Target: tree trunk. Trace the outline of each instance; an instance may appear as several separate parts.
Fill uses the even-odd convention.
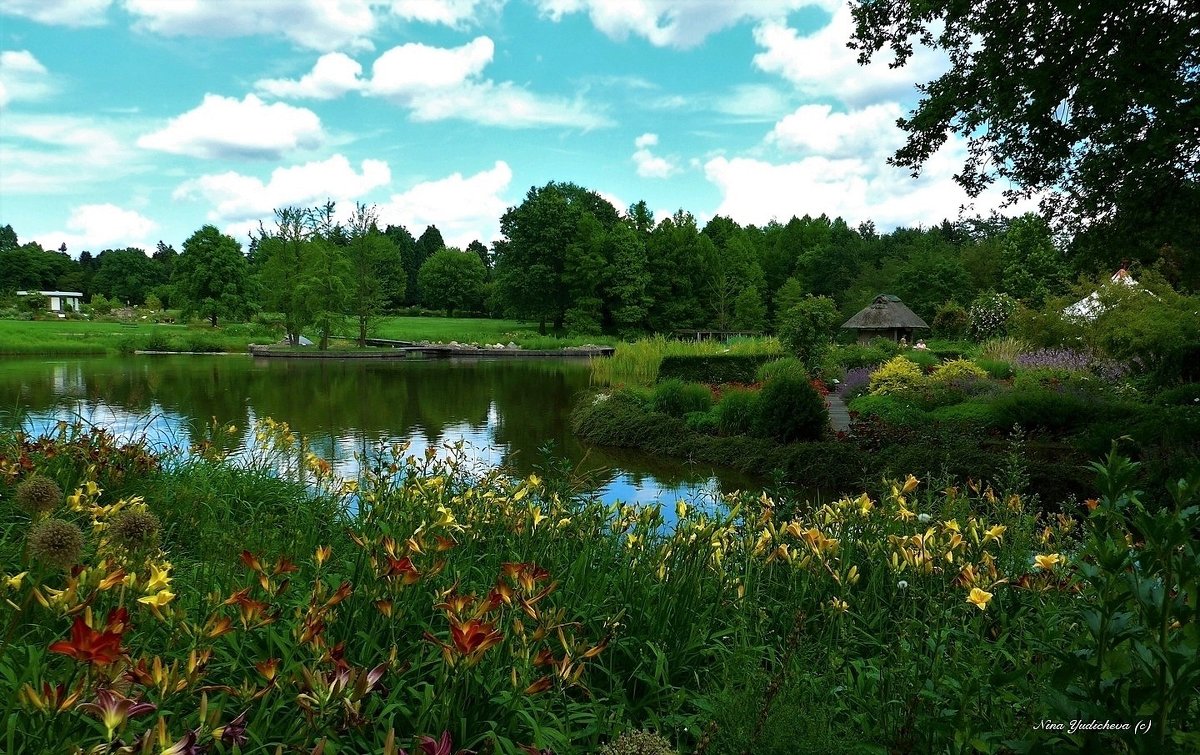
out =
[[[215,313],[210,316],[211,327],[216,328],[218,319],[217,315]]]
[[[359,322],[359,335],[358,344],[361,348],[366,346],[367,330],[367,318],[364,317],[360,317]]]

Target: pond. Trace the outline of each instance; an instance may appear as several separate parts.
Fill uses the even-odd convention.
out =
[[[399,361],[294,360],[233,355],[179,356],[104,358],[5,358],[0,361],[0,411],[21,409],[25,428],[36,434],[52,429],[59,420],[80,421],[107,428],[122,438],[146,436],[154,445],[187,448],[214,422],[237,428],[228,441],[244,453],[255,421],[270,417],[304,436],[310,449],[330,461],[341,476],[355,477],[360,458],[383,443],[409,442],[409,455],[464,440],[470,460],[524,476],[543,469],[551,458],[568,463],[591,480],[590,489],[607,502],[671,502],[680,497],[699,503],[712,502],[719,493],[755,487],[752,480],[733,471],[654,458],[634,452],[585,447],[572,436],[569,424],[570,407],[589,386],[589,366],[582,359],[410,359]]]

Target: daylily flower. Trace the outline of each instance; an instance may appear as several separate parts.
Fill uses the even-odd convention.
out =
[[[449,731],[445,731],[437,741],[430,737],[426,736],[421,737],[419,744],[423,755],[474,755],[474,752],[463,749],[459,750],[455,753],[453,750],[453,743]]]
[[[94,701],[80,704],[77,709],[96,715],[105,725],[107,732],[107,738],[111,741],[115,732],[125,724],[127,720],[157,710],[153,703],[139,702],[132,698],[128,698],[116,691],[102,688],[97,691],[97,697]]]
[[[43,682],[42,689],[40,693],[27,683],[23,685],[21,692],[30,704],[43,712],[55,713],[64,711],[72,707],[83,693],[83,682],[72,691],[68,692],[66,686],[62,684],[52,686],[47,682]]]
[[[994,526],[984,531],[984,536],[983,543],[985,544],[992,540],[998,542],[1002,541],[1003,536],[1007,528],[1005,525],[994,525]]]
[[[138,602],[156,608],[160,608],[165,606],[172,601],[176,595],[168,590],[164,589],[152,595],[146,596],[138,599]]]
[[[144,591],[148,593],[156,593],[169,587],[171,579],[169,575],[169,565],[159,565],[152,563],[150,565],[150,576],[149,580],[144,587]]]
[[[70,640],[61,640],[51,644],[48,648],[50,652],[59,653],[70,656],[78,661],[100,666],[111,664],[120,658],[122,654],[120,647],[121,631],[113,631],[106,627],[104,631],[98,631],[89,626],[84,617],[76,616],[72,627]]]
[[[1046,555],[1036,555],[1034,559],[1037,567],[1049,571],[1059,564],[1065,562],[1065,558],[1059,554],[1055,553]]]
[[[24,579],[29,572],[25,571],[15,575],[5,577],[5,585],[12,590],[18,590],[20,589]]]
[[[968,602],[978,607],[981,611],[986,609],[989,602],[993,597],[992,593],[983,590],[975,586],[970,592],[967,599]]]
[[[224,726],[214,729],[212,733],[213,738],[220,741],[225,747],[243,746],[248,740],[246,733],[246,721],[248,710],[241,713]]]
[[[460,655],[468,656],[472,663],[480,657],[484,652],[502,641],[503,636],[494,625],[475,619],[462,623],[451,621],[451,637],[455,648]]]
[[[919,481],[914,475],[909,475],[904,484],[902,492],[906,494],[912,492],[919,485]]]

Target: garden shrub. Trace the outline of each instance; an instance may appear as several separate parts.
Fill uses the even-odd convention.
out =
[[[698,383],[686,383],[678,378],[661,382],[654,388],[652,396],[652,407],[654,411],[681,418],[690,412],[705,412],[712,406],[712,395],[708,388]]]
[[[905,358],[919,366],[926,373],[930,372],[940,365],[941,359],[936,355],[928,350],[912,349],[904,353]]]
[[[865,344],[845,344],[832,347],[826,357],[846,370],[864,367],[874,367],[893,357],[898,355],[901,351],[899,344],[888,339],[876,338]]]
[[[723,435],[735,435],[752,433],[758,411],[758,402],[759,398],[757,392],[748,390],[734,389],[724,393],[719,401],[713,408],[712,412],[715,418],[717,429]]]
[[[758,418],[756,422],[756,433],[764,437],[769,437],[783,443],[815,439],[823,435],[828,425],[828,413],[823,399],[806,379],[795,374],[787,373],[775,377],[765,384],[758,398]]]
[[[1018,339],[1011,337],[1002,337],[988,339],[980,347],[979,356],[985,359],[999,360],[1014,363],[1027,349],[1027,345]]]
[[[695,411],[687,413],[684,418],[686,426],[692,431],[707,434],[715,434],[718,429],[718,422],[712,411]]]
[[[1008,427],[1016,424],[1026,429],[1039,428],[1055,432],[1064,432],[1087,424],[1097,416],[1097,402],[1091,401],[1075,393],[1035,388],[1015,389],[993,399],[992,404],[1003,426]]]
[[[757,369],[763,364],[775,358],[772,354],[724,354],[663,356],[658,373],[659,382],[673,379],[710,384],[735,383],[748,383],[753,381]]]
[[[987,373],[988,376],[996,380],[1004,380],[1012,377],[1015,372],[1011,363],[1006,361],[994,359],[980,358],[974,359],[974,363]]]
[[[930,417],[936,421],[959,425],[964,425],[980,429],[1005,429],[1006,419],[1002,412],[989,401],[968,401],[952,405],[939,407],[930,412]]]
[[[808,295],[783,315],[778,328],[780,338],[788,349],[797,356],[810,368],[815,368],[821,360],[824,350],[829,347],[838,318],[838,311],[835,303],[829,297]]]
[[[969,360],[963,359],[956,359],[942,363],[936,368],[930,378],[931,383],[944,384],[956,381],[985,380],[989,374]]]
[[[948,301],[939,306],[935,314],[932,324],[933,332],[942,337],[955,338],[961,338],[968,333],[970,326],[970,319],[967,310],[955,301]]]
[[[866,395],[853,400],[848,405],[849,410],[865,416],[875,416],[892,425],[910,427],[918,426],[928,421],[926,413],[907,399],[892,395]]]
[[[871,374],[870,383],[870,393],[874,395],[884,395],[910,392],[924,385],[926,378],[920,367],[915,363],[904,356],[898,356],[893,358]]]
[[[1189,383],[1161,391],[1155,398],[1156,403],[1164,405],[1200,406],[1200,383]]]
[[[1009,319],[1016,308],[1016,302],[1011,296],[1002,293],[998,294],[993,293],[980,295],[972,304],[969,314],[971,335],[978,340],[1006,335]]]
[[[756,370],[755,380],[759,382],[766,382],[777,377],[786,376],[792,376],[808,380],[808,371],[802,361],[793,357],[786,357],[765,363]]]

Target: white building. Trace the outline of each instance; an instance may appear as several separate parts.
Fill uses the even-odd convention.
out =
[[[1095,291],[1083,299],[1065,308],[1062,312],[1069,319],[1088,322],[1096,319],[1105,310],[1105,306],[1101,300],[1101,291]],[[1135,288],[1139,285],[1123,267],[1113,275],[1109,285],[1122,285]]]
[[[41,291],[31,292],[22,290],[17,292],[17,296],[27,296],[31,294],[39,294],[47,299],[49,311],[60,313],[70,311],[77,312],[81,311],[83,294],[79,292],[55,291]]]

